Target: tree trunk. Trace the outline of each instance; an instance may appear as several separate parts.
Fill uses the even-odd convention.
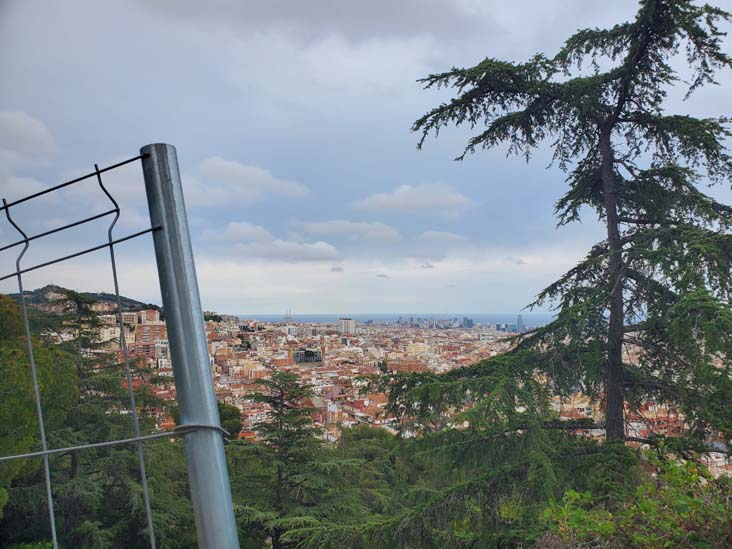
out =
[[[277,463],[277,471],[275,489],[275,494],[274,509],[279,515],[282,510],[283,471],[281,463]],[[280,540],[282,532],[279,528],[274,528],[271,536],[273,549],[281,549],[282,545]]]
[[[625,440],[622,350],[624,317],[622,246],[620,237],[617,206],[613,150],[611,144],[612,124],[607,124],[602,127],[600,136],[601,174],[606,215],[607,235],[610,254],[609,261],[609,281],[610,286],[609,307],[609,320],[607,340],[606,403],[605,416],[607,440]]]

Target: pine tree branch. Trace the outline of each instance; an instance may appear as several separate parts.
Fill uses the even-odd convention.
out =
[[[633,217],[625,216],[619,216],[617,220],[621,223],[641,225],[651,225],[660,224],[661,222],[657,220],[646,218]]]
[[[624,326],[624,332],[626,333],[630,333],[640,331],[644,328],[645,324],[645,323],[641,322],[641,323],[628,324]]]
[[[673,445],[672,451],[693,451],[705,454],[716,453],[726,455],[732,455],[732,449],[723,449],[703,443],[698,443],[694,442],[684,446]],[[668,437],[649,438],[630,436],[626,436],[625,439],[628,442],[635,442],[652,446],[657,449],[669,449],[666,445],[662,444],[662,441],[668,439]],[[685,440],[681,438],[675,440]],[[691,459],[690,456],[686,459]]]

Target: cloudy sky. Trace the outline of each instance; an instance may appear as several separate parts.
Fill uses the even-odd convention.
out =
[[[419,151],[410,126],[418,116],[449,95],[421,89],[416,80],[429,73],[476,63],[485,56],[522,60],[540,50],[552,54],[577,27],[605,26],[633,17],[635,0],[405,0],[337,1],[169,0],[81,1],[0,0],[0,195],[10,200],[127,157],[149,142],[169,142],[178,149],[204,307],[232,313],[267,313],[462,312],[514,312],[525,306],[541,288],[577,261],[603,231],[590,214],[581,225],[556,230],[552,204],[563,193],[564,175],[556,168],[547,170],[548,152],[539,151],[531,165],[497,150],[453,162],[468,134],[460,130],[446,131]],[[109,208],[99,190],[89,181],[12,211],[31,234]],[[27,288],[53,282],[81,290],[110,290],[112,282],[105,251],[27,275]],[[160,301],[151,246],[148,240],[119,246],[122,293],[143,300]],[[135,164],[105,178],[124,210],[116,236],[146,227],[147,216],[140,170]],[[107,220],[33,244],[23,260],[25,266],[105,241]],[[709,88],[678,110],[708,115],[728,113],[729,101],[723,88]],[[17,235],[3,218],[0,222],[0,245],[14,241]],[[18,247],[0,254],[3,273],[12,271]],[[14,291],[13,280],[0,283],[0,291]]]

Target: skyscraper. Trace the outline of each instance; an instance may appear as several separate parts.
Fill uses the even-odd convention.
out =
[[[518,316],[516,325],[518,334],[519,333],[523,333],[525,330],[525,326],[523,322],[522,316],[519,314]]]
[[[356,325],[355,320],[350,318],[344,317],[338,320],[338,332],[342,334],[347,334],[354,335],[356,332]]]

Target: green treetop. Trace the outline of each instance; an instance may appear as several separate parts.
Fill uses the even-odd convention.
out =
[[[240,538],[247,547],[271,546],[276,549],[299,546],[315,533],[331,527],[362,523],[369,514],[365,487],[359,485],[364,460],[337,452],[324,443],[321,429],[315,426],[313,418],[314,409],[308,405],[313,396],[312,386],[300,383],[297,375],[291,372],[275,370],[270,378],[256,381],[261,388],[252,398],[268,406],[268,417],[254,427],[259,440],[255,443],[239,442],[228,445],[233,496],[242,528]]]
[[[88,296],[68,291],[61,300],[69,305],[65,315],[49,315],[34,309],[30,310],[34,350],[47,438],[50,448],[60,448],[133,437],[124,369],[113,354],[101,348],[98,329],[101,324]],[[59,542],[62,547],[149,547],[137,454],[135,445],[117,445],[54,454],[49,459]],[[19,310],[7,297],[0,296],[1,323],[13,330],[0,332],[0,374],[5,381],[0,387],[0,445],[8,454],[32,451],[40,447],[26,344]],[[145,455],[153,516],[158,542],[163,547],[191,547],[195,538],[181,441],[160,440],[145,443]],[[41,460],[13,461],[0,467],[0,505],[8,497],[0,521],[0,546],[8,547],[37,542],[44,543],[51,538]],[[146,405],[153,408],[159,404],[141,390],[137,394],[143,433],[154,426],[145,413]],[[53,332],[64,337],[60,344],[49,343],[44,336]]]
[[[32,452],[40,449],[40,438],[30,364],[20,308],[10,297],[0,294],[0,393],[0,447],[3,456]],[[46,433],[51,433],[63,424],[77,396],[76,378],[71,357],[60,349],[43,345],[34,340],[34,358]],[[8,490],[14,478],[24,474],[40,475],[41,460],[15,460],[0,465],[0,519],[8,499]]]

